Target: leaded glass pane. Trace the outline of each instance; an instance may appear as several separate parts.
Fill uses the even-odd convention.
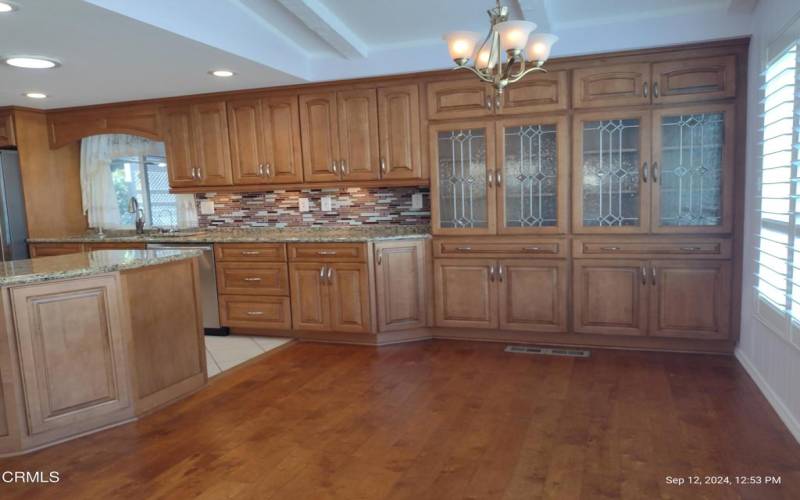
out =
[[[506,128],[504,137],[505,145],[504,171],[505,227],[532,227],[555,226],[557,222],[557,152],[556,125],[527,125]]]
[[[722,156],[724,136],[724,113],[708,113],[706,114],[689,114],[663,117],[661,125],[662,142],[660,174],[660,226],[720,226],[721,218]]]
[[[586,122],[583,127],[583,211],[582,218],[584,226],[636,226],[640,224],[640,187],[639,176],[640,154],[640,121],[636,119],[614,119]]]
[[[488,217],[486,179],[486,129],[479,128],[438,132],[438,161],[440,221],[441,228],[488,228]]]

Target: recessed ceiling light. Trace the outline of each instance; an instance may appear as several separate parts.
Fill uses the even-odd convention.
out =
[[[16,5],[6,2],[4,2],[0,1],[0,13],[4,13],[11,12],[17,9]]]
[[[24,95],[29,98],[36,99],[44,99],[48,97],[48,95],[40,92],[28,92],[24,94]]]
[[[214,70],[212,71],[208,72],[214,76],[226,78],[224,77],[230,77],[234,76],[235,73],[229,70]]]
[[[13,56],[5,59],[6,64],[19,68],[32,69],[48,69],[53,68],[59,65],[59,63],[53,60],[41,57],[25,56]]]

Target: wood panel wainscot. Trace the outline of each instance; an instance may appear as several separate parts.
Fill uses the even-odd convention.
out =
[[[199,276],[196,258],[188,257],[116,272],[86,275],[68,279],[4,285],[0,290],[2,305],[0,324],[0,375],[3,389],[0,393],[0,456],[23,452],[125,422],[203,387],[206,382],[205,352],[199,296]],[[69,266],[92,266],[87,255],[59,261]]]

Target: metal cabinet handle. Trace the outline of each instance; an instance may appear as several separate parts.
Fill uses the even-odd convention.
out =
[[[272,177],[273,176],[271,164],[267,162],[266,167],[266,174],[268,177]]]
[[[499,171],[495,171],[495,185],[498,187],[500,187],[502,183],[502,180],[501,171],[497,170]]]
[[[501,97],[499,94],[495,96],[495,108],[496,110],[500,110],[502,103]]]
[[[242,281],[251,282],[260,282],[262,278],[258,277],[247,277],[242,279],[244,280]]]
[[[614,246],[608,246],[604,247],[601,247],[601,250],[606,251],[616,251],[620,250],[620,247]]]
[[[472,250],[472,248],[468,246],[464,246],[460,247],[457,247],[456,250],[462,252],[468,252]]]
[[[380,160],[380,168],[382,173],[385,174],[387,173],[387,168],[385,158],[382,157]]]
[[[689,246],[687,247],[680,247],[680,250],[683,251],[699,251],[703,249],[700,247],[693,246]]]
[[[345,160],[340,160],[340,166],[341,174],[344,175],[348,175],[349,173],[349,169]]]
[[[198,172],[197,174],[197,169],[196,167],[192,167],[191,170],[191,175],[193,180],[197,180],[199,177]]]
[[[333,159],[331,169],[334,174],[338,174],[338,169],[337,162],[334,160]]]
[[[325,276],[326,266],[322,266],[320,270],[320,274],[319,276],[321,284],[325,284]]]
[[[487,184],[489,188],[492,188],[493,186],[493,180],[494,174],[493,176],[493,171],[489,170],[487,173]]]
[[[332,282],[333,272],[333,268],[328,266],[326,274],[326,279],[329,284],[333,283]]]
[[[652,182],[654,183],[658,182],[658,173],[659,175],[658,167],[658,162],[654,161],[652,165]]]
[[[493,107],[492,97],[491,96],[487,96],[486,99],[486,108],[491,111]]]
[[[264,177],[262,176],[266,175],[264,173],[264,168],[263,164],[259,164],[258,167],[258,176]]]
[[[493,282],[495,281],[495,270],[494,265],[490,265],[490,281]]]
[[[648,162],[644,160],[642,167],[642,179],[644,183],[648,183]]]
[[[337,255],[337,253],[336,251],[326,250],[321,250],[317,252],[318,255],[325,256],[330,256]]]
[[[383,251],[382,250],[378,250],[377,255],[377,264],[380,265],[382,264],[382,255]]]
[[[641,273],[642,285],[646,285],[647,283],[647,276],[646,267],[647,266],[643,265],[641,267]]]
[[[248,311],[246,314],[250,316],[260,316],[264,314],[263,312],[259,311]]]
[[[644,80],[642,87],[643,96],[646,98],[649,96],[649,82],[645,81]]]
[[[199,181],[202,177],[202,171],[200,166],[196,167],[197,173],[197,178]]]
[[[532,252],[541,251],[541,247],[535,246],[531,246],[533,247],[523,247],[523,250],[526,251]]]
[[[503,282],[504,275],[503,274],[503,269],[502,265],[498,265],[498,278],[499,282]]]
[[[656,98],[660,97],[659,85],[656,81],[653,85],[653,94],[654,98]]]
[[[656,284],[656,277],[657,273],[655,267],[651,267],[651,269],[652,285],[655,286]]]
[[[241,251],[241,255],[245,256],[260,255],[261,252],[259,251]]]

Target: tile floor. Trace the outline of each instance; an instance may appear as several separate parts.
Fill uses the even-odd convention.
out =
[[[291,340],[286,338],[259,337],[241,336],[231,335],[226,337],[206,336],[205,343],[207,354],[207,372],[209,377],[216,375],[261,354],[285,344]]]

